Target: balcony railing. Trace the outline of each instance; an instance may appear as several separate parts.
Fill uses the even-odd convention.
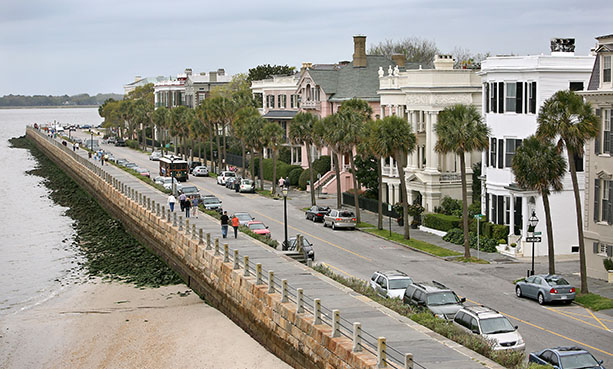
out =
[[[311,100],[307,101],[301,101],[300,106],[301,108],[306,109],[315,109],[319,110],[321,102],[320,101],[316,101]]]

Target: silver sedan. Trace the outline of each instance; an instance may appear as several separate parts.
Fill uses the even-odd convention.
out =
[[[323,223],[324,227],[329,226],[334,230],[340,228],[345,228],[356,229],[356,220],[355,216],[353,212],[347,210],[337,209],[332,209],[328,214],[324,216]]]
[[[555,301],[561,301],[570,304],[575,298],[576,290],[571,284],[562,277],[557,275],[536,275],[528,277],[524,280],[518,281],[515,288],[517,297],[526,297],[536,299],[541,305]]]

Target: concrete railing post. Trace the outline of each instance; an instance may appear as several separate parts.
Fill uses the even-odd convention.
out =
[[[156,205],[156,215],[159,217],[161,213],[160,205],[158,202]],[[162,208],[163,210],[163,207]]]
[[[249,256],[245,255],[243,258],[244,272],[244,277],[249,277]]]
[[[169,209],[166,214],[167,214],[167,222],[170,223],[171,221],[171,213],[170,209]]]
[[[214,255],[219,255],[219,238],[215,238],[214,247]]]
[[[386,368],[387,366],[386,349],[386,338],[384,337],[378,337],[377,342],[377,368]]]
[[[307,257],[307,267],[312,268],[312,259],[311,259]]]
[[[304,296],[302,287],[297,289],[297,293],[296,306],[297,304],[296,313],[299,314],[304,313],[304,304],[303,300]]]
[[[201,227],[198,232],[199,244],[203,244],[203,230]]]
[[[268,293],[271,294],[276,292],[274,284],[274,270],[273,272],[272,270],[268,272]]]
[[[354,352],[358,352],[362,351],[361,343],[362,339],[362,332],[361,323],[357,322],[353,322],[353,340],[352,351]]]
[[[190,233],[190,225],[189,218],[186,218],[185,223],[185,233],[188,234]]]
[[[287,279],[282,279],[281,283],[282,287],[282,293],[281,302],[283,303],[287,303],[288,301],[288,288]]]
[[[234,266],[233,264],[233,269],[236,270],[240,269],[239,260],[239,253],[238,249],[234,249],[233,252],[233,260]]]
[[[406,355],[405,353],[404,368],[407,369],[413,369],[413,354],[409,353],[407,353]]]
[[[206,250],[210,250],[212,249],[211,244],[211,235],[212,234],[208,233],[206,235]]]
[[[156,204],[155,200],[152,200],[151,203],[151,209],[150,207],[151,212],[157,213],[156,214],[156,215],[160,212],[156,212]],[[158,203],[157,205],[159,205]]]
[[[332,333],[332,337],[340,337],[340,311],[336,309],[332,311],[333,319],[332,329],[333,329]]]
[[[152,204],[151,206],[152,202],[151,198],[147,198],[147,210],[151,211],[152,209]]]
[[[173,213],[173,226],[177,226],[177,213]]]
[[[256,285],[261,285],[262,283],[262,265],[261,263],[257,263],[256,266]]]
[[[223,247],[224,249],[224,254],[223,259],[224,263],[226,263],[230,261],[229,258],[229,247],[228,243],[224,243]]]
[[[321,315],[321,302],[319,298],[315,298],[314,301],[314,325],[318,325],[322,324]]]
[[[179,216],[179,231],[183,231],[183,216],[181,216],[183,215]]]
[[[198,236],[196,230],[196,225],[194,224],[192,224],[192,229],[191,233],[192,235],[192,239],[196,239]]]
[[[141,207],[143,204],[143,197],[142,193],[138,193],[138,203]]]
[[[302,253],[303,243],[303,239],[301,234],[298,234],[296,237],[297,244],[296,251],[300,253]]]

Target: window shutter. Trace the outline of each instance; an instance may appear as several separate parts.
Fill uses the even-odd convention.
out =
[[[493,113],[497,113],[498,112],[497,105],[498,107],[497,98],[497,87],[495,82],[491,84],[491,110]]]
[[[485,97],[485,112],[488,113],[490,112],[490,100],[489,87],[489,83],[484,83],[484,89],[483,93]]]
[[[597,242],[593,242],[593,254],[598,254],[599,252],[599,243]]]
[[[606,251],[607,257],[613,257],[613,245],[607,245],[606,247]]]
[[[609,149],[608,153],[610,154],[613,153],[613,128],[611,131],[607,132],[605,132],[605,135],[609,137],[608,142],[609,140]]]
[[[497,144],[496,138],[491,138],[490,153],[490,163],[492,167],[496,167],[496,158]]]
[[[537,89],[536,82],[532,82],[530,88],[531,86],[531,91],[530,108],[530,113],[536,113],[536,97]]]
[[[523,99],[523,83],[521,82],[516,82],[516,113],[522,113]]]
[[[600,132],[596,135],[594,143],[594,151],[597,155],[601,153],[600,148],[601,147],[600,140]]]
[[[599,222],[600,218],[599,203],[600,205],[600,179],[596,178],[594,181],[594,211],[593,216],[594,222]]]
[[[609,193],[607,205],[608,207],[608,217],[607,221],[609,225],[613,224],[613,181],[609,181]]]
[[[504,168],[504,141],[503,139],[499,139],[498,142],[498,149],[497,147],[498,153],[498,168]]]
[[[499,82],[498,85],[498,109],[499,113],[504,113],[504,102],[505,98],[504,91],[504,82]]]

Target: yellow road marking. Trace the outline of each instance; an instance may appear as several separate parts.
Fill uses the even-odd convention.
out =
[[[600,323],[604,328],[604,329],[609,330],[601,321],[601,320],[596,317],[592,312],[592,311],[586,308],[586,309],[594,319]]]
[[[572,316],[560,311],[554,309],[548,308],[544,308],[550,311],[554,312],[572,319],[576,320],[585,324],[599,329],[603,329],[603,328],[597,325],[590,323],[578,318]],[[609,331],[608,330],[605,326],[604,330],[605,330]]]
[[[564,313],[573,315],[586,318],[592,318],[592,316],[572,311],[569,311],[565,309],[561,308],[555,308],[555,310],[564,312]],[[613,320],[611,319],[599,318],[601,321],[606,322],[613,322]],[[580,309],[584,309],[588,310],[586,308],[582,308]]]
[[[344,248],[340,246],[323,239],[302,230],[298,228],[288,225],[288,227],[293,229],[301,233],[302,234],[307,235],[312,238],[316,239],[320,241],[328,244],[336,248],[340,249],[344,251],[352,254],[363,259],[370,261],[372,261],[372,259],[368,258],[350,250]],[[280,224],[283,224],[283,222],[279,221],[264,214],[256,211],[254,212],[264,217]]]
[[[348,273],[341,269],[333,266],[330,264],[322,262],[321,264],[325,266],[333,269],[345,274],[346,275],[352,278],[353,278],[360,279],[356,277],[349,273]]]

